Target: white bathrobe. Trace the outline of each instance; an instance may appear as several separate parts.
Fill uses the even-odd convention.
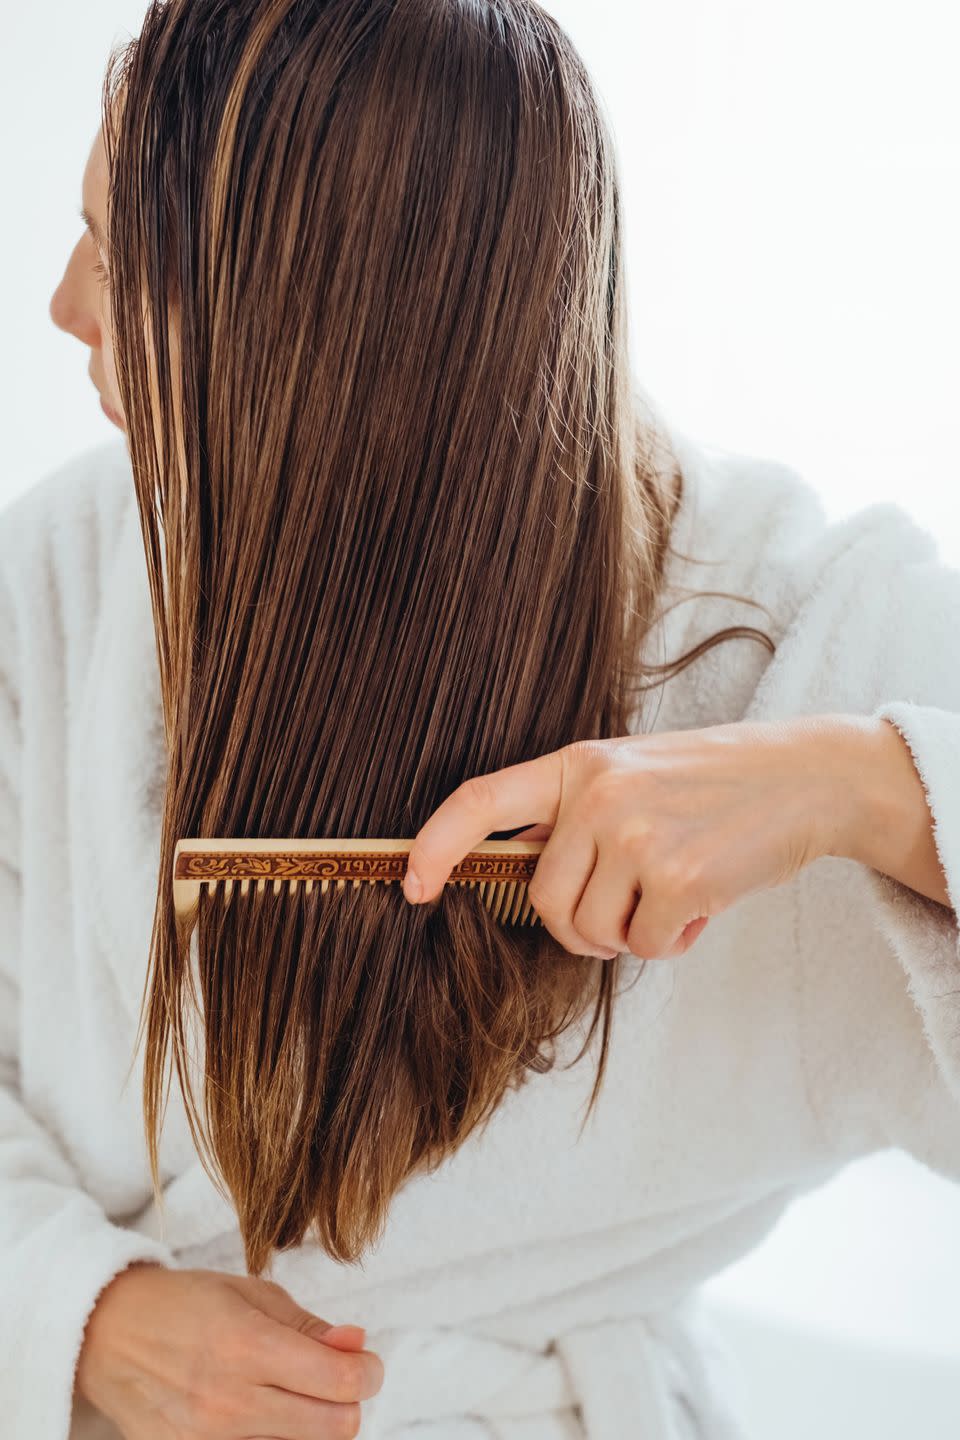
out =
[[[955,912],[856,862],[826,857],[783,886],[753,895],[714,919],[686,957],[653,961],[618,999],[608,1072],[597,1110],[578,1141],[598,1046],[572,1068],[533,1077],[435,1174],[412,1181],[393,1203],[386,1235],[359,1267],[340,1266],[312,1244],[277,1256],[272,1277],[324,1319],[362,1324],[386,1367],[382,1391],[362,1406],[364,1440],[694,1440],[729,1440],[743,1432],[696,1299],[699,1283],[758,1244],[790,1200],[855,1157],[893,1144],[960,1180],[960,936]],[[146,568],[126,446],[120,437],[62,468],[7,507],[0,518],[0,1435],[18,1440],[90,1440],[119,1433],[71,1389],[84,1324],[104,1284],[136,1258],[244,1273],[235,1213],[201,1169],[174,1080],[160,1149],[166,1202],[162,1221],[152,1201],[141,1116],[142,1047],[129,1075],[153,914],[165,754]],[[727,623],[760,624],[778,644],[777,655],[743,637],[717,646],[666,685],[645,726],[662,731],[826,711],[889,715],[906,737],[927,791],[953,904],[960,898],[960,573],[941,562],[933,538],[896,505],[879,504],[830,524],[814,489],[783,466],[707,451],[678,439],[686,484],[666,580],[671,601],[693,588],[732,592],[764,602],[770,615],[722,597],[677,604],[648,639],[648,660],[670,659]],[[583,1028],[567,1036],[560,1063],[574,1055]]]

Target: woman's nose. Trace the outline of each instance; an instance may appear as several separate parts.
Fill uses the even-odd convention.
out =
[[[99,324],[95,313],[86,302],[68,268],[61,281],[53,293],[49,307],[50,318],[57,327],[73,335],[84,344],[96,349],[101,343]]]

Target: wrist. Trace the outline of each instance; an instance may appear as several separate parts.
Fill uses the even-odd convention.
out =
[[[890,766],[901,758],[892,754],[898,740],[881,719],[852,713],[816,715],[806,721],[805,734],[812,749],[811,770],[821,783],[810,787],[816,809],[812,823],[816,835],[814,850],[817,855],[851,859],[870,866],[879,856],[878,838],[886,834],[895,817],[891,813]]]
[[[94,1406],[100,1406],[100,1394],[97,1375],[101,1353],[110,1350],[111,1315],[118,1298],[118,1292],[136,1282],[142,1272],[149,1269],[167,1270],[166,1266],[159,1261],[145,1259],[133,1261],[111,1277],[101,1289],[85,1324],[73,1377],[73,1400],[81,1397]],[[121,1324],[121,1334],[126,1328]]]

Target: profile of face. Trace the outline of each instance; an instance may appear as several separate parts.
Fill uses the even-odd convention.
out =
[[[86,228],[70,254],[62,277],[51,299],[49,313],[57,327],[74,336],[90,349],[88,373],[100,396],[101,408],[114,425],[125,431],[126,427],[118,390],[111,324],[107,255],[105,247],[108,188],[107,157],[102,133],[99,129],[90,150],[82,178],[82,203]]]

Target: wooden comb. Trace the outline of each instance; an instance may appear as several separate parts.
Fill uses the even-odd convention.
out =
[[[225,907],[234,893],[262,895],[269,884],[277,895],[285,887],[292,897],[302,884],[305,893],[339,891],[366,883],[402,883],[412,840],[388,838],[338,839],[241,839],[205,838],[178,840],[175,847],[173,885],[175,912],[182,922],[195,922],[202,884],[210,895],[221,893]],[[500,924],[542,924],[529,899],[527,888],[546,841],[482,841],[455,865],[445,882],[476,889],[484,905]]]

